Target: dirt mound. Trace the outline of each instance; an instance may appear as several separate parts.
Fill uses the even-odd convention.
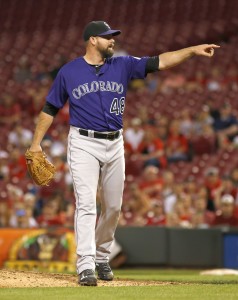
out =
[[[79,287],[77,282],[78,278],[77,275],[44,273],[36,272],[17,271],[2,269],[0,272],[0,288],[28,287]],[[171,282],[145,281],[122,280],[117,278],[110,282],[98,281],[98,286],[148,286],[163,285],[174,284]]]

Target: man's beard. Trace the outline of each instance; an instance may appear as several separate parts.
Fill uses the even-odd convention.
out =
[[[99,51],[101,55],[104,59],[109,58],[111,58],[113,56],[114,52],[115,51],[111,48],[106,48],[108,49],[99,49]]]

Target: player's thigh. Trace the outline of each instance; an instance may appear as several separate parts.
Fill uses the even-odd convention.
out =
[[[101,175],[100,186],[103,190],[107,192],[114,191],[119,193],[120,194],[123,192],[125,176],[125,161],[124,154],[120,156],[114,160],[109,163],[105,164],[101,170]]]
[[[68,151],[68,162],[73,182],[75,193],[77,199],[80,203],[85,202],[89,203],[90,202],[94,203],[96,198],[96,194],[99,176],[100,170],[99,162],[94,156],[87,152],[83,150],[79,149],[76,151],[72,151],[72,149]]]

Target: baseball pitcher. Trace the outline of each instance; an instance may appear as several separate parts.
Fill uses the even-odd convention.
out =
[[[164,53],[158,56],[140,58],[131,56],[113,57],[116,36],[120,34],[121,30],[113,30],[105,21],[92,21],[85,27],[83,35],[86,50],[84,55],[64,65],[59,72],[49,92],[43,109],[39,116],[32,143],[26,157],[28,165],[34,162],[29,157],[42,153],[41,142],[58,111],[69,101],[70,126],[68,138],[68,162],[72,176],[76,201],[75,222],[75,234],[77,246],[77,272],[79,276],[79,284],[89,286],[97,286],[97,277],[102,280],[113,280],[113,273],[109,265],[109,255],[121,208],[125,174],[124,148],[122,131],[123,125],[122,119],[126,101],[127,86],[131,79],[144,79],[148,73],[170,68],[179,64],[195,55],[212,57],[215,49],[220,46],[212,44],[199,45],[172,52]],[[96,229],[96,194],[98,185],[101,193],[101,214]],[[95,268],[97,272],[95,276]]]

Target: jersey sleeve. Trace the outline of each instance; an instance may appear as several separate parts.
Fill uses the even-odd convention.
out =
[[[49,92],[46,98],[48,103],[49,103],[58,108],[62,108],[66,102],[68,98],[68,95],[65,84],[65,81],[62,70],[60,70],[57,75]]]
[[[147,74],[146,69],[146,65],[149,58],[150,57],[144,57],[140,58],[132,56],[125,56],[124,58],[125,60],[128,71],[129,71],[130,79],[143,79],[145,78]]]

